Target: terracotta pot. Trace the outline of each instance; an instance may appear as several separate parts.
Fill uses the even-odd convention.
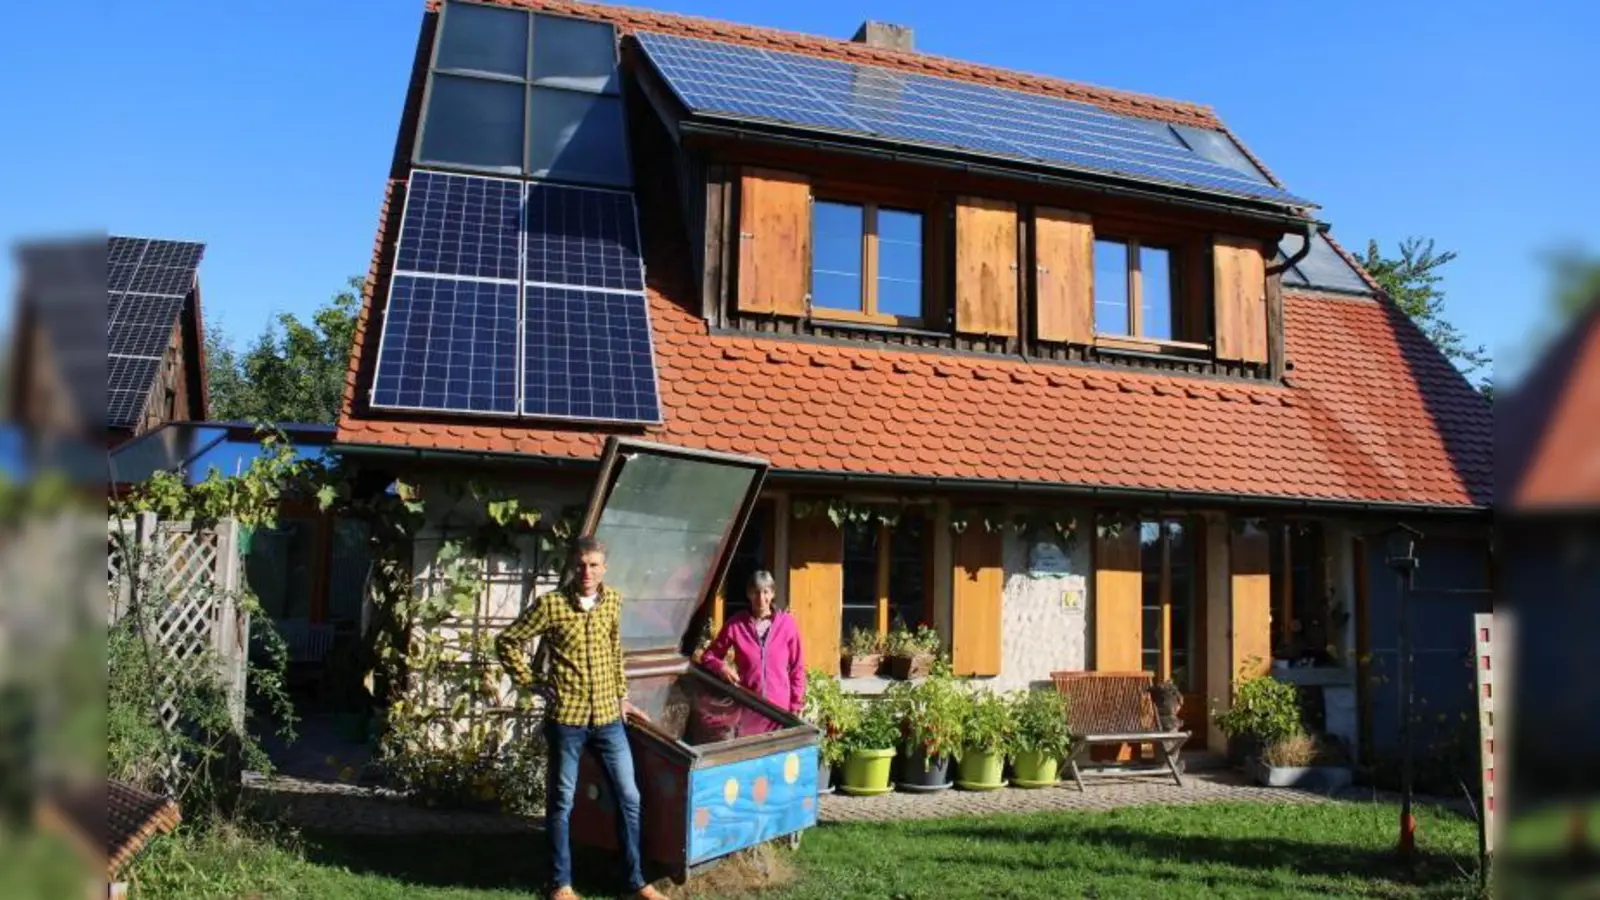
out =
[[[890,658],[890,671],[893,678],[901,680],[908,680],[926,677],[931,673],[932,665],[934,658],[932,654],[919,654],[909,657],[894,656]]]
[[[842,656],[842,676],[848,678],[859,678],[877,676],[882,660],[881,655],[877,654],[859,657],[848,655]]]

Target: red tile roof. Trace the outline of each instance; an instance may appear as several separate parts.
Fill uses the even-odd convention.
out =
[[[1133,372],[1018,360],[710,334],[703,318],[672,301],[687,278],[668,273],[681,256],[653,240],[645,217],[651,308],[666,423],[646,436],[684,446],[763,455],[779,470],[1005,481],[1243,496],[1456,507],[1488,505],[1492,494],[1492,422],[1488,403],[1440,355],[1413,324],[1386,301],[1285,292],[1286,347],[1293,369],[1287,385]],[[1089,100],[1120,111],[1220,127],[1209,110],[894,51],[677,16],[548,0],[516,0],[512,5],[611,19],[624,29],[650,28],[732,41],[782,42],[784,48],[867,59]],[[371,297],[360,314],[338,442],[595,459],[606,435],[601,429],[533,427],[496,421],[372,418],[351,410],[368,385],[370,360],[364,360]],[[384,283],[381,223],[367,290]],[[391,180],[379,223],[389,222],[389,203],[402,183]]]
[[[1600,407],[1600,296],[1590,305],[1546,351],[1515,388],[1497,395],[1497,409],[1505,409],[1504,425],[1498,432],[1497,460],[1507,508],[1517,513],[1600,510],[1600,418],[1594,414]]]
[[[1287,347],[1295,366],[1291,387],[949,355],[780,341],[758,337],[709,335],[704,321],[653,291],[650,297],[666,423],[648,436],[683,446],[765,456],[780,470],[999,480],[1273,497],[1454,506],[1488,503],[1493,439],[1488,406],[1403,317],[1381,302],[1290,294],[1286,296]],[[355,419],[340,421],[339,441],[592,459],[599,455],[604,433],[497,423]]]

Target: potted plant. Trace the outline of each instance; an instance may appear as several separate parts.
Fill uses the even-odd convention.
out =
[[[1293,787],[1331,792],[1347,787],[1351,781],[1351,773],[1341,749],[1336,743],[1308,734],[1302,730],[1266,745],[1260,757],[1252,762],[1252,775],[1260,785],[1272,787]]]
[[[859,705],[844,692],[838,678],[820,669],[811,669],[808,673],[808,681],[803,718],[819,729],[820,735],[818,744],[819,766],[818,781],[819,793],[827,794],[833,791],[832,771],[844,760],[843,736],[856,726],[860,713]]]
[[[843,759],[842,777],[839,790],[850,795],[862,796],[882,794],[891,790],[890,782],[891,766],[899,739],[900,727],[895,705],[882,701],[865,701],[865,707],[854,727],[845,732],[842,739]]]
[[[933,792],[948,788],[950,763],[961,756],[966,710],[966,697],[958,682],[945,671],[938,671],[916,685],[904,682],[890,688],[886,699],[897,707],[901,726],[898,788],[914,792]]]
[[[926,625],[919,626],[914,632],[901,623],[890,634],[885,645],[885,652],[889,659],[891,676],[902,681],[929,676],[942,642],[936,630]]]
[[[842,660],[842,673],[844,677],[851,678],[871,677],[877,674],[882,660],[882,641],[875,630],[857,627],[853,629]]]
[[[1011,707],[1003,698],[984,688],[968,698],[963,728],[964,746],[958,764],[958,786],[970,790],[992,790],[1005,787],[1004,765],[1014,730],[1014,725]]]
[[[1181,691],[1173,681],[1168,680],[1153,684],[1148,689],[1157,717],[1157,724],[1162,731],[1170,732],[1179,730],[1183,724],[1179,716],[1183,700]]]
[[[1215,716],[1216,725],[1229,738],[1229,757],[1246,766],[1266,748],[1301,731],[1300,710],[1295,685],[1259,674],[1245,679],[1238,684],[1231,708]]]
[[[1012,700],[1014,731],[1011,747],[1013,766],[1011,784],[1027,788],[1050,787],[1058,783],[1061,763],[1071,750],[1071,737],[1066,698],[1054,689],[1041,690],[1022,690]]]

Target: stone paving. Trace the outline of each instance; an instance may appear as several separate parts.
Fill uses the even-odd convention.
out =
[[[1008,788],[980,793],[952,788],[937,794],[890,793],[874,797],[852,797],[835,793],[822,797],[819,816],[822,822],[867,822],[1052,811],[1100,811],[1143,805],[1186,805],[1221,802],[1296,804],[1338,801],[1395,802],[1395,796],[1365,788],[1349,788],[1333,796],[1294,789],[1260,787],[1228,768],[1196,771],[1191,767],[1181,788],[1164,777],[1122,777],[1102,775],[1087,779],[1084,792],[1069,784],[1043,789]],[[392,790],[338,779],[362,768],[360,755],[313,724],[294,754],[275,753],[284,772],[269,778],[246,776],[246,796],[255,806],[296,827],[332,834],[365,835],[465,834],[519,834],[541,830],[541,820],[470,811],[431,809],[416,805]],[[1420,801],[1467,809],[1466,803],[1419,798]],[[1217,761],[1196,757],[1195,762],[1210,766]]]

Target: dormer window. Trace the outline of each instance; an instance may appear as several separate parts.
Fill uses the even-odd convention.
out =
[[[923,214],[874,204],[838,202],[819,198],[814,202],[812,216],[813,231],[811,269],[812,316],[890,326],[920,326],[923,320]]]
[[[1175,341],[1174,299],[1177,294],[1174,283],[1174,253],[1167,248],[1143,244],[1136,240],[1096,238],[1094,250],[1094,312],[1096,336],[1160,342]]]

